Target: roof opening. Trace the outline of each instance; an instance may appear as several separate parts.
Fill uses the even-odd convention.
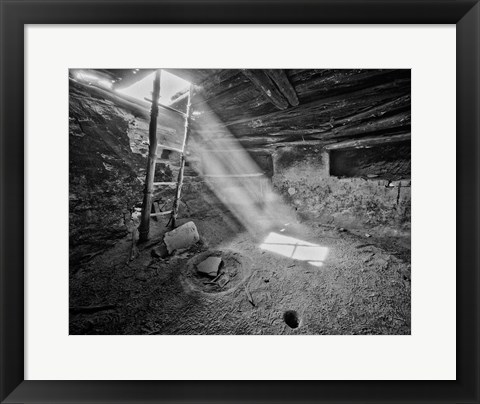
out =
[[[166,105],[170,105],[179,96],[177,95],[187,91],[190,84],[189,82],[162,69],[161,75],[160,88],[160,94],[159,103]],[[118,92],[143,101],[147,98],[151,98],[154,77],[155,73],[154,72],[126,88],[118,89],[117,92]],[[133,70],[138,71],[138,68]]]

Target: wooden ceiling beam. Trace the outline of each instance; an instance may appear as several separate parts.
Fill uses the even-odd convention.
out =
[[[266,96],[272,104],[276,106],[279,110],[284,110],[288,108],[289,104],[287,100],[284,96],[279,90],[269,76],[262,70],[257,69],[253,70],[249,69],[243,69],[242,71],[245,76],[253,83],[256,88],[262,92],[262,94]]]
[[[269,69],[265,71],[267,74],[274,82],[277,86],[280,91],[285,97],[292,106],[299,106],[299,100],[295,89],[290,82],[285,70],[281,69]]]
[[[404,72],[399,73],[394,71],[377,73],[376,76],[373,72],[363,73],[351,72],[347,73],[343,71],[326,73],[321,77],[305,78],[306,82],[302,81],[294,71],[289,71],[289,80],[295,88],[300,102],[299,107],[303,107],[311,102],[329,98],[340,95],[343,99],[348,98],[349,94],[364,89],[384,85],[396,89],[403,89],[405,93],[410,93],[410,77],[404,77]],[[270,113],[281,113],[286,111],[280,111],[269,101],[267,97],[257,90],[251,91],[254,87],[244,74],[240,74],[235,77],[235,82],[228,80],[224,82],[206,97],[208,105],[203,105],[204,100],[194,109],[202,111],[206,119],[209,114],[220,118],[227,123],[244,119],[250,120],[259,118]],[[315,80],[315,86],[311,87],[307,86],[308,80]],[[298,107],[285,110],[289,111]]]
[[[404,112],[409,116],[411,100],[409,94],[404,87],[397,88],[394,83],[390,83],[356,91],[349,94],[347,99],[344,95],[337,95],[308,103],[282,111],[278,111],[248,119],[244,118],[234,121],[227,122],[222,125],[213,125],[208,115],[199,117],[195,125],[210,136],[214,136],[225,131],[233,134],[239,138],[252,135],[261,136],[271,136],[295,134],[300,135],[313,135],[328,132],[343,131],[348,128],[367,122],[372,122]],[[410,125],[406,121],[404,125]]]
[[[328,144],[324,149],[331,150],[359,148],[368,148],[381,145],[393,143],[404,142],[411,140],[411,132],[405,132],[407,133],[395,134],[387,136],[374,136],[351,140],[342,141],[335,143]]]

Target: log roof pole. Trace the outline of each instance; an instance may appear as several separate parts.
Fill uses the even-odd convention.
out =
[[[153,87],[152,100],[149,129],[149,150],[147,164],[147,169],[145,182],[140,224],[139,229],[139,241],[141,242],[149,240],[150,222],[150,216],[152,203],[153,187],[155,171],[156,155],[158,141],[157,136],[157,122],[159,106],[158,107],[158,102],[160,94],[160,85],[161,69],[156,69]]]
[[[247,69],[243,69],[242,72],[252,83],[259,91],[267,97],[269,101],[279,109],[284,110],[288,108],[289,104],[287,100],[284,96],[279,90],[271,79],[263,70]]]
[[[291,83],[284,69],[269,69],[265,71],[270,78],[274,81],[280,91],[285,97],[292,106],[299,106],[299,100],[295,89]]]

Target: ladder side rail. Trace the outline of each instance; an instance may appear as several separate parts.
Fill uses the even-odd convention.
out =
[[[179,173],[178,174],[177,187],[173,207],[172,214],[170,220],[172,229],[175,228],[177,219],[182,187],[183,185],[185,162],[185,151],[189,136],[191,128],[192,103],[193,93],[193,84],[191,84],[189,90],[189,95],[188,100],[186,117],[185,124],[185,129],[183,141]]]
[[[150,223],[150,218],[152,203],[153,186],[155,171],[157,146],[158,142],[157,135],[158,101],[160,93],[160,81],[161,71],[159,68],[155,73],[152,96],[153,100],[151,108],[151,116],[149,128],[149,150],[143,200],[139,230],[139,242],[147,241],[149,239]]]

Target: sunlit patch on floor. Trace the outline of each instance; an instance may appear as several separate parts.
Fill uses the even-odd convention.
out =
[[[311,265],[319,267],[322,266],[328,254],[329,248],[325,247],[305,241],[295,238],[272,232],[271,232],[260,246],[261,249],[276,253],[295,260],[306,261]]]

